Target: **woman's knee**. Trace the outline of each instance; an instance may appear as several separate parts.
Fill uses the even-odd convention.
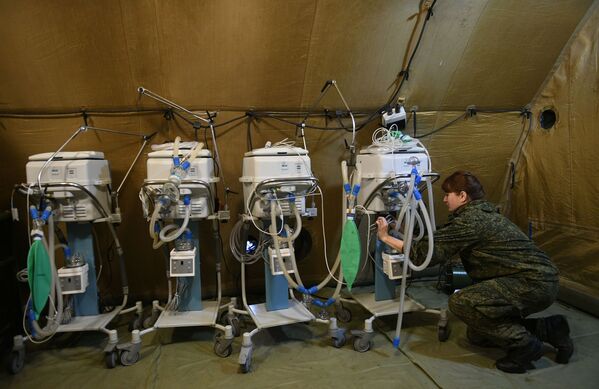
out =
[[[459,317],[463,316],[465,312],[466,312],[472,309],[471,305],[467,303],[469,302],[458,292],[456,292],[449,297],[448,304],[449,310],[455,315]]]

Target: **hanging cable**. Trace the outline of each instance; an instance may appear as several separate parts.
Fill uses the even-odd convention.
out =
[[[422,1],[420,6],[415,25],[415,29],[420,22],[421,17],[424,12],[426,12],[426,17],[422,25],[422,28],[414,48],[406,65],[405,58],[402,69],[398,75],[401,78],[398,86],[387,103],[387,105],[393,104],[397,98],[405,81],[409,79],[409,74],[411,65],[420,45],[427,24],[433,14],[433,8],[437,0],[435,0],[431,3],[428,1]],[[412,41],[413,33],[408,43],[408,47],[406,51],[406,56],[409,51]]]

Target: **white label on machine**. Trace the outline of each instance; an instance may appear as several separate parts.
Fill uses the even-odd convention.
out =
[[[196,177],[198,176],[198,172],[196,167],[192,166],[191,166],[188,171],[188,174],[187,172],[188,177]]]
[[[67,167],[67,178],[74,179],[78,178],[77,177],[77,169],[73,167],[69,167],[68,169]]]
[[[414,166],[420,166],[421,163],[419,158],[415,156],[411,156],[406,160],[404,162],[405,165]]]
[[[298,162],[296,164],[296,172],[297,174],[301,174],[302,170],[302,163]]]
[[[284,172],[288,171],[289,170],[289,166],[288,162],[281,162],[281,171]]]
[[[54,177],[60,176],[61,174],[62,169],[58,167],[51,167],[50,170],[50,175]]]
[[[296,187],[292,185],[285,185],[287,186],[282,186],[280,187],[280,191],[289,193],[293,193],[296,189]]]

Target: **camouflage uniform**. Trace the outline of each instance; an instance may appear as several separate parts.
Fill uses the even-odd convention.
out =
[[[524,326],[524,318],[533,313],[543,310],[553,303],[556,298],[559,286],[557,269],[546,255],[515,225],[497,212],[492,204],[483,200],[474,200],[461,207],[450,216],[447,224],[437,230],[434,235],[434,251],[431,264],[447,261],[454,255],[459,255],[466,270],[475,283],[453,294],[449,300],[449,309],[469,326],[469,334],[482,335],[497,345],[504,347],[518,347],[526,345],[531,340],[531,335]],[[424,239],[414,244],[412,254],[415,263],[422,263],[426,254],[428,242]]]

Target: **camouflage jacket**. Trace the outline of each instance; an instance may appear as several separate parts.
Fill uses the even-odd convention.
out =
[[[445,262],[458,253],[468,274],[474,281],[478,281],[505,276],[515,276],[534,280],[551,281],[558,281],[558,271],[546,254],[542,251],[512,222],[497,212],[492,204],[484,200],[474,200],[456,210],[449,218],[448,222],[434,233],[434,251],[431,264]],[[414,263],[422,263],[425,259],[428,247],[428,241],[426,237],[413,245],[411,256]]]

